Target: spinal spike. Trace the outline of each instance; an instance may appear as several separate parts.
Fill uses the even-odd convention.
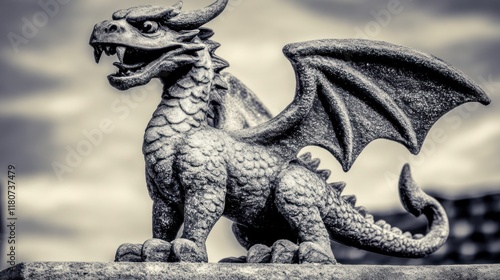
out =
[[[407,238],[412,238],[412,234],[410,232],[406,232],[402,234],[404,235],[403,236]]]
[[[320,177],[326,181],[330,176],[331,175],[331,171],[329,170],[320,170],[316,172]]]
[[[367,209],[365,207],[361,206],[357,207],[354,208],[358,211],[359,215],[360,214],[364,217],[366,217],[367,211]]]
[[[346,183],[344,182],[334,182],[336,183],[331,183],[327,185],[332,188],[332,189],[340,195],[343,191],[346,185]]]
[[[321,161],[319,160],[321,159],[316,158],[310,161],[311,162],[306,162],[307,165],[313,170],[317,170],[317,169],[319,166]]]
[[[373,215],[369,214],[368,213],[365,217],[366,220],[371,223],[374,223],[374,219]]]
[[[300,154],[299,159],[300,159],[305,162],[309,162],[311,160],[312,156],[313,155],[309,152],[306,153],[301,155]]]
[[[375,223],[375,224],[381,227],[382,227],[387,224],[386,221],[382,220],[380,220]]]
[[[342,196],[343,199],[354,207],[357,200],[355,196],[353,195],[345,195],[347,196]]]

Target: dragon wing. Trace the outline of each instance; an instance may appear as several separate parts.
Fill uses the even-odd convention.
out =
[[[405,146],[414,154],[418,153],[429,130],[438,119],[452,109],[466,102],[479,102],[486,105],[491,101],[482,90],[471,80],[459,71],[433,56],[411,49],[382,42],[363,40],[321,40],[285,45],[284,52],[295,68],[297,83],[296,96],[290,105],[276,117],[259,126],[235,131],[233,135],[245,141],[276,147],[275,151],[292,160],[304,146],[315,145],[325,148],[337,158],[345,171],[349,170],[355,160],[368,143],[376,139],[383,138],[399,142]]]

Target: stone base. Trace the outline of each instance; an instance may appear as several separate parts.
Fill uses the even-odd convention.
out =
[[[288,265],[266,264],[225,264],[205,263],[201,264],[185,263],[81,263],[59,262],[33,262],[31,263],[22,263],[0,272],[0,279],[50,279],[54,280],[65,279],[180,279],[194,280],[204,279],[451,279],[455,280],[464,279],[500,279],[500,264],[486,265],[425,266],[377,266],[355,265]]]

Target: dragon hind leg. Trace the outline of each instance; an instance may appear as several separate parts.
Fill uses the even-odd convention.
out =
[[[316,174],[300,164],[293,163],[280,174],[275,192],[275,203],[279,211],[297,233],[300,241],[298,253],[299,263],[324,263],[329,264],[336,263],[333,253],[330,246],[330,237],[322,218],[322,214],[326,208],[325,197],[327,192],[325,182]]]

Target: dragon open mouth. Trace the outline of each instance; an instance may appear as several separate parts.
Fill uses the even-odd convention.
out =
[[[168,48],[149,50],[137,48],[114,44],[93,44],[95,60],[98,64],[103,53],[109,56],[117,55],[119,61],[112,64],[118,68],[118,70],[115,74],[111,74],[112,77],[127,77],[139,72],[142,72],[146,66],[159,59],[165,54],[179,47],[175,45]]]

